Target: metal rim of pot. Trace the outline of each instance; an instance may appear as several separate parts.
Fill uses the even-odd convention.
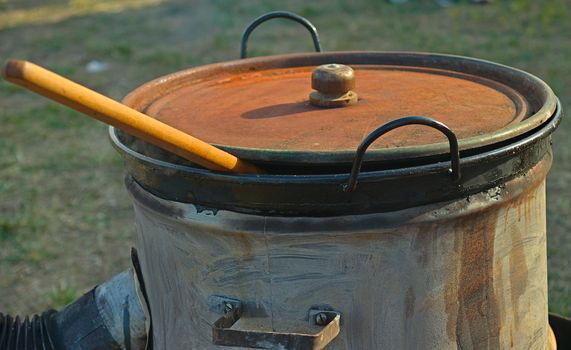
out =
[[[459,139],[459,149],[464,152],[478,152],[514,138],[536,128],[550,118],[555,111],[557,102],[554,93],[548,85],[537,77],[517,69],[488,61],[460,56],[429,53],[405,52],[367,52],[347,51],[340,52],[306,53],[259,57],[206,65],[185,70],[164,76],[144,84],[125,97],[124,102],[136,109],[144,111],[158,99],[169,94],[183,86],[218,75],[233,75],[246,72],[261,71],[277,68],[302,67],[311,67],[332,62],[356,66],[394,66],[399,68],[412,70],[422,68],[443,70],[443,75],[449,74],[468,75],[512,88],[516,85],[532,110],[532,115],[522,121],[487,134]],[[350,164],[354,157],[354,150],[318,151],[308,151],[264,149],[227,145],[216,143],[213,144],[241,158],[264,165],[276,165],[308,167]],[[398,160],[417,159],[430,156],[441,156],[448,152],[448,142],[438,142],[429,144],[376,149],[367,152],[366,163],[386,163]]]
[[[552,149],[550,136],[560,123],[562,117],[559,103],[553,116],[545,124],[499,147],[476,154],[460,157],[459,162],[462,177],[456,181],[450,171],[450,160],[443,160],[421,165],[407,164],[401,167],[364,171],[358,175],[358,183],[353,191],[346,191],[351,175],[347,172],[343,173],[292,175],[238,175],[213,172],[200,168],[148,156],[132,149],[133,142],[139,142],[133,137],[110,127],[110,137],[113,145],[123,157],[128,175],[127,183],[134,181],[150,192],[162,198],[194,204],[199,208],[227,209],[239,212],[284,216],[326,216],[390,211],[457,198],[490,189],[524,173],[540,161]]]

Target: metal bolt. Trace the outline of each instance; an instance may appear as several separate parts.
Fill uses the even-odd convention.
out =
[[[225,303],[225,312],[227,313],[232,311],[234,307],[233,306],[231,303]]]
[[[328,323],[329,319],[326,313],[318,313],[315,317],[315,322],[317,325],[324,326]]]

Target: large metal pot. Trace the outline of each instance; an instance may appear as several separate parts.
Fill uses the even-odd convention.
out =
[[[552,161],[550,135],[560,122],[561,111],[553,92],[538,78],[505,66],[464,57],[417,53],[340,52],[276,56],[241,60],[186,70],[153,81],[130,93],[124,103],[218,145],[269,170],[265,175],[232,175],[207,171],[112,128],[110,134],[114,145],[124,157],[127,170],[126,184],[134,199],[139,253],[153,327],[154,349],[217,349],[223,346],[281,349],[315,348],[348,349],[548,348],[545,204],[545,178]],[[364,81],[360,105],[323,112],[295,98],[288,107],[281,101],[300,93],[298,79],[309,81],[313,67],[327,63],[349,64]],[[392,106],[390,113],[374,104],[379,80],[367,81],[367,74],[395,74],[411,81],[424,74],[431,78],[404,93],[412,103]],[[360,139],[379,124],[368,121],[363,135],[363,125],[346,118],[351,115],[392,118],[396,112],[405,118],[411,111],[445,121],[446,125],[427,118],[412,117],[394,121]],[[346,131],[348,142],[325,149],[311,149],[315,138],[326,141],[332,125]],[[414,102],[415,94],[424,96],[441,88],[458,93],[447,102],[437,98]],[[390,130],[410,124],[423,124],[384,136],[367,151],[369,144]],[[240,133],[225,144],[223,127]],[[396,84],[378,93],[406,89],[408,84]],[[298,117],[298,124],[279,120],[283,115]],[[424,132],[432,127],[445,134],[447,142],[437,133]],[[258,90],[258,100],[247,99]],[[264,117],[278,119],[274,126]],[[324,119],[332,124],[322,129]]]

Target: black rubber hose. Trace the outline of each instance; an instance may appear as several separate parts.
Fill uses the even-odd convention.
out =
[[[49,310],[41,315],[34,315],[32,318],[26,317],[22,320],[18,316],[14,317],[0,313],[0,349],[5,350],[57,350],[52,339],[52,334],[54,327],[54,321],[53,316],[57,313],[53,310]]]
[[[94,289],[58,312],[52,310],[45,312],[40,316],[34,315],[31,319],[28,317],[22,318],[18,316],[13,317],[9,315],[0,314],[0,350],[73,350],[77,349],[88,350],[121,349],[120,345],[112,337],[96,305]]]
[[[549,315],[549,323],[554,333],[556,339],[557,345],[557,349],[571,349],[571,318],[566,317],[551,313]]]
[[[143,306],[138,299],[134,272],[130,269],[117,275],[108,281],[96,287],[59,311],[51,310],[32,317],[14,317],[0,313],[0,350],[141,350],[145,348],[147,337],[145,316]]]

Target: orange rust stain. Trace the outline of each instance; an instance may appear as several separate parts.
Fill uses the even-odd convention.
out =
[[[503,333],[502,329],[510,324],[507,322],[508,317],[511,321],[511,314],[505,310],[509,310],[503,297],[506,291],[504,282],[508,282],[502,274],[504,264],[502,259],[495,261],[494,276],[495,288],[501,295],[498,299],[498,306],[501,311],[499,312],[500,318],[499,322],[500,328],[500,333]]]
[[[419,262],[422,267],[427,267],[428,261],[428,256],[427,249],[423,249],[420,254],[420,255],[418,259]]]
[[[457,332],[458,311],[457,306],[458,308],[458,285],[456,280],[449,281],[444,289],[445,303],[445,311],[447,315],[447,326],[446,324],[447,335],[449,339],[453,339],[457,338],[456,332]]]
[[[308,95],[312,91],[310,78],[312,67],[275,69],[220,77],[190,83],[154,101],[144,112],[170,125],[211,143],[241,147],[289,150],[354,150],[366,134],[390,120],[409,115],[420,115],[435,118],[451,127],[460,139],[495,131],[523,119],[528,112],[515,92],[494,82],[471,76],[458,74],[454,76],[436,69],[354,66],[356,77],[356,90],[361,100],[354,106],[344,108],[326,109],[313,106],[308,103]],[[374,143],[373,148],[396,147],[442,142],[444,137],[430,128],[412,126],[393,131],[390,136]]]
[[[478,215],[468,217],[457,225],[455,229],[457,233],[457,239],[462,242],[460,253],[460,271],[458,279],[457,296],[458,307],[457,318],[454,325],[450,324],[453,320],[449,320],[448,328],[454,327],[458,347],[466,349],[471,348],[499,348],[499,333],[500,327],[499,320],[501,311],[493,288],[494,270],[494,242],[496,235],[497,210],[488,210]]]
[[[525,292],[529,283],[529,277],[525,251],[525,243],[523,237],[523,233],[527,231],[528,217],[533,214],[528,210],[528,202],[532,196],[530,192],[527,192],[514,203],[517,207],[518,211],[518,217],[521,218],[522,205],[523,207],[524,219],[523,223],[518,219],[518,225],[511,225],[505,228],[511,239],[511,249],[509,257],[509,270],[510,292],[512,312],[514,319],[514,326],[518,328],[520,312],[525,314],[525,310],[520,310],[519,299]]]
[[[252,239],[251,237],[245,238],[245,237],[236,242],[237,243],[236,247],[239,252],[240,252],[242,256],[250,258],[255,256],[256,254],[255,250],[253,248]]]
[[[406,292],[405,296],[404,303],[405,314],[406,318],[410,318],[414,313],[415,303],[416,299],[413,288],[409,287]]]
[[[544,181],[552,160],[550,153],[525,175],[507,183],[504,191],[507,195],[504,202],[500,202],[477,215],[468,216],[455,227],[457,234],[454,244],[454,251],[460,254],[458,258],[461,263],[458,277],[447,282],[445,289],[445,311],[447,315],[447,334],[449,338],[457,338],[458,348],[499,348],[499,335],[503,327],[515,327],[525,321],[518,317],[528,312],[527,305],[518,301],[526,292],[530,282],[530,268],[527,264],[524,234],[529,233],[529,222],[538,222],[533,218],[542,213],[545,209],[537,199],[537,189]],[[502,261],[497,261],[494,267],[494,239],[505,239],[510,249],[504,262],[508,264],[509,274],[505,280],[501,278]],[[504,303],[503,298],[495,296],[494,282],[497,290],[510,298],[510,302]],[[510,333],[510,342],[517,342]],[[458,262],[454,258],[451,263]],[[498,221],[498,214],[502,215]]]
[[[524,197],[523,203],[524,207],[524,219],[528,220],[527,219],[534,215],[535,205],[537,202],[536,197],[534,192],[533,192],[528,195]]]
[[[219,237],[225,237],[222,239],[228,240],[232,240],[234,249],[233,250],[236,256],[240,257],[249,258],[253,257],[260,253],[255,245],[256,243],[256,236],[251,234],[247,232],[235,231],[231,231],[217,230],[215,234]]]

